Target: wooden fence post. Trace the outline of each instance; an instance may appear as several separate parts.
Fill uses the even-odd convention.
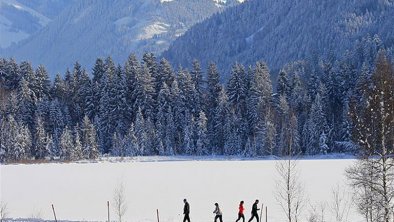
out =
[[[109,206],[110,204],[108,200],[107,202],[107,210],[108,222],[110,222],[110,208],[109,210],[110,207]]]
[[[52,208],[55,220],[55,222],[57,222],[56,213],[55,212],[54,205],[52,203]]]
[[[157,208],[157,222],[161,222],[159,220],[159,210]]]

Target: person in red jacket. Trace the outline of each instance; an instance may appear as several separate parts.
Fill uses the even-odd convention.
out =
[[[241,201],[239,205],[238,219],[235,221],[238,222],[242,217],[243,221],[244,222],[245,222],[244,211],[244,205],[243,207],[244,201]]]

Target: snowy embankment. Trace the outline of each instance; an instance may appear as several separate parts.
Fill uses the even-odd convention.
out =
[[[108,200],[112,202],[114,190],[121,182],[125,185],[125,196],[128,204],[128,208],[124,217],[124,221],[137,221],[151,222],[156,221],[156,208],[160,213],[160,222],[182,221],[183,198],[187,198],[191,206],[191,221],[213,221],[214,202],[219,203],[223,212],[224,221],[235,221],[239,201],[244,199],[246,210],[246,220],[250,215],[251,205],[256,198],[261,200],[268,209],[268,221],[283,221],[284,215],[275,198],[276,183],[278,176],[275,167],[276,160],[268,159],[251,160],[235,157],[228,161],[223,157],[206,157],[196,161],[191,157],[139,157],[120,162],[116,159],[110,158],[93,163],[57,163],[22,165],[0,165],[1,189],[0,200],[7,205],[10,217],[17,218],[38,218],[53,219],[51,204],[54,204],[58,219],[62,220],[83,221],[105,221],[107,217],[106,204]],[[326,212],[326,218],[330,221],[331,214],[329,210],[329,204],[332,199],[331,190],[338,185],[346,185],[345,169],[355,161],[349,156],[336,156],[341,159],[321,159],[307,158],[299,161],[300,178],[305,190],[305,195],[308,199],[304,208],[305,217],[309,212],[310,204],[317,205],[325,201],[327,205]],[[360,221],[360,217],[352,211],[348,221]],[[111,219],[116,220],[115,212],[111,207]]]

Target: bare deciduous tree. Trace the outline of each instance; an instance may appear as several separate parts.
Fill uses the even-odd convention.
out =
[[[320,202],[322,203],[318,204],[318,207],[313,205],[310,205],[310,210],[309,215],[307,219],[308,222],[325,222],[325,213],[327,204],[324,202]]]
[[[287,160],[279,160],[276,165],[276,168],[279,175],[279,178],[277,182],[277,188],[276,199],[282,208],[286,215],[287,220],[290,222],[297,222],[301,213],[303,207],[304,201],[303,188],[299,181],[299,173],[297,167],[297,160],[293,159],[290,155]]]
[[[348,220],[349,213],[352,205],[352,201],[350,196],[348,192],[342,187],[339,186],[339,185],[332,189],[332,200],[330,204],[330,208],[331,212],[334,216],[336,222],[347,222]]]
[[[394,161],[393,157],[394,151],[394,72],[393,67],[385,55],[382,51],[378,56],[376,64],[376,69],[371,77],[371,84],[366,84],[361,88],[364,92],[362,98],[352,99],[350,106],[350,116],[354,126],[352,132],[354,141],[356,141],[362,150],[362,154],[356,164],[347,170],[347,175],[357,195],[357,203],[359,210],[361,210],[367,221],[372,222],[378,221],[389,222],[393,205],[394,193]]]
[[[125,191],[124,183],[122,182],[120,182],[117,186],[114,191],[113,203],[114,203],[113,207],[114,207],[116,215],[118,216],[118,221],[121,222],[122,222],[122,219],[125,214],[127,210],[127,205]]]
[[[8,213],[8,208],[6,203],[2,202],[0,202],[0,221],[3,222],[3,220],[7,217],[9,212]]]

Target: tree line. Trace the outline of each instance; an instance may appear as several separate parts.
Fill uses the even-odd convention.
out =
[[[189,69],[180,67],[175,70],[165,58],[157,59],[153,53],[145,53],[140,61],[133,53],[123,65],[115,64],[111,57],[97,59],[90,74],[77,61],[71,70],[67,70],[63,76],[58,73],[52,82],[44,66],[40,65],[34,70],[30,62],[24,61],[19,64],[13,59],[0,59],[0,128],[0,158],[2,162],[29,159],[58,159],[65,160],[93,159],[105,154],[116,156],[153,155],[240,155],[251,156],[276,155],[280,156],[299,154],[312,155],[333,153],[360,153],[361,149],[354,133],[360,124],[353,119],[358,106],[367,107],[369,103],[358,103],[366,94],[365,87],[372,87],[377,80],[375,64],[370,62],[377,53],[361,61],[348,54],[339,59],[314,57],[308,60],[294,62],[285,66],[278,72],[272,73],[266,63],[259,61],[253,66],[246,67],[236,62],[231,68],[227,82],[223,84],[216,64],[210,63],[204,71],[196,59]],[[393,98],[389,97],[387,103],[392,103]],[[272,81],[272,76],[278,76]]]

